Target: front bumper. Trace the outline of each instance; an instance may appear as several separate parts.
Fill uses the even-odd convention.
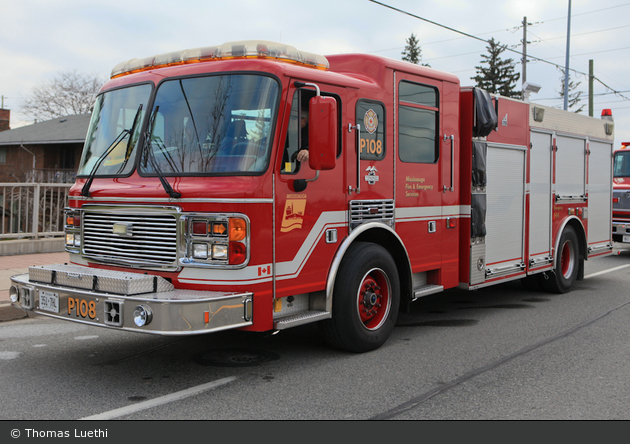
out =
[[[12,285],[10,291],[13,306],[41,315],[91,325],[115,329],[165,335],[193,335],[243,327],[253,325],[253,293],[247,293],[174,289],[169,282],[161,277],[137,273],[104,270],[78,266],[56,264],[29,268],[29,273],[11,277]],[[145,325],[138,326],[134,320],[138,313],[145,311]]]

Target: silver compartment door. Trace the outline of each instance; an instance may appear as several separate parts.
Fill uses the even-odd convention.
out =
[[[598,253],[612,245],[612,237],[611,233],[612,223],[612,155],[613,147],[610,142],[604,142],[590,141],[589,146],[590,153],[589,157],[588,210],[588,240],[589,252]]]
[[[502,145],[489,143],[487,159],[487,205],[486,226],[487,230],[486,241],[486,274],[488,278],[510,274],[523,270],[524,266],[524,233],[525,169],[526,147],[513,145]]]
[[[584,138],[577,138],[566,136],[558,135],[556,142],[557,149],[556,154],[556,193],[558,197],[558,201],[567,200],[584,200],[586,195],[586,171],[585,167],[586,141]]]
[[[552,134],[531,132],[530,171],[530,202],[529,225],[529,251],[530,267],[542,266],[552,262],[551,247],[551,221],[552,193]]]

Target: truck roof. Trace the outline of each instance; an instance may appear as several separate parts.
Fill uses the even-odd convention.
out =
[[[270,62],[275,65],[280,64],[281,68],[268,70],[282,73],[285,75],[326,79],[337,84],[346,86],[369,87],[369,84],[382,85],[387,79],[386,70],[391,69],[459,85],[459,78],[452,74],[398,60],[370,54],[340,54],[324,56],[298,50],[290,45],[268,41],[249,41],[228,42],[221,45],[204,47],[171,52],[147,57],[131,59],[118,64],[112,69],[111,76],[113,80],[135,74],[179,67],[186,71],[205,72],[219,71],[218,66],[224,71],[235,69],[265,69],[265,64],[260,62]],[[173,69],[169,74],[174,76],[181,75],[181,71]],[[133,75],[134,83],[144,76]],[[112,83],[117,84],[131,83],[127,81]],[[217,61],[223,64],[216,65]]]

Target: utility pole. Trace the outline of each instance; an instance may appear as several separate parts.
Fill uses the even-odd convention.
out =
[[[565,67],[565,72],[564,95],[564,111],[568,110],[568,97],[569,91],[568,93],[569,79],[569,68],[570,46],[570,39],[571,17],[571,0],[568,0],[568,10],[567,33],[566,58]]]
[[[528,64],[527,55],[527,27],[528,23],[527,21],[527,17],[525,16],[522,23],[523,27],[523,37],[522,42],[523,46],[522,57],[522,100],[529,102],[529,98],[530,92],[535,91],[529,87],[534,86],[527,83],[527,62]],[[540,89],[540,87],[537,88]]]
[[[523,37],[522,42],[523,46],[522,57],[522,85],[526,84],[526,75],[527,53],[527,19],[525,16],[522,23],[523,27]]]
[[[591,58],[591,60],[589,60],[589,116],[593,118],[594,106],[593,99],[594,91],[593,93],[594,75],[594,62]]]

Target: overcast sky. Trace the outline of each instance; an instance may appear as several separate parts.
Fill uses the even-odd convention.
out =
[[[4,107],[11,110],[11,128],[30,123],[20,111],[23,99],[39,83],[50,80],[60,71],[70,70],[107,77],[115,65],[124,60],[194,47],[216,45],[229,41],[254,39],[280,41],[305,51],[323,54],[362,52],[400,59],[407,38],[415,32],[421,46],[423,61],[436,69],[457,74],[463,86],[475,84],[472,80],[487,45],[484,41],[492,38],[516,51],[522,51],[523,19],[529,21],[527,54],[543,60],[527,63],[527,81],[543,86],[540,92],[531,96],[531,101],[550,106],[563,106],[559,96],[561,73],[555,65],[565,66],[569,0],[385,0],[380,2],[408,13],[398,12],[369,0],[319,0],[312,2],[291,0],[179,0],[171,2],[151,0],[0,0],[0,96],[4,96]],[[594,83],[594,116],[599,117],[603,108],[611,108],[615,119],[615,147],[630,137],[630,1],[571,0],[570,70],[572,78],[583,92],[584,113],[588,115],[588,83],[589,59],[593,59],[596,79]],[[505,51],[502,58],[514,58],[517,73],[522,71],[520,53]],[[465,37],[454,30],[480,38]]]

